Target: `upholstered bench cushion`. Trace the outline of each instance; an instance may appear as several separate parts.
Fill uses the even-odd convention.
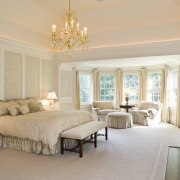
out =
[[[73,139],[83,139],[100,130],[108,126],[107,125],[105,122],[93,121],[91,121],[89,122],[76,127],[70,129],[65,131],[62,134],[61,132],[61,137]]]
[[[116,128],[128,128],[133,126],[132,115],[130,113],[120,112],[111,112],[113,113],[109,113],[107,116],[107,122],[109,127]]]

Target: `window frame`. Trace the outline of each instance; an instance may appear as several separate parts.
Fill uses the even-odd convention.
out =
[[[86,105],[84,106],[88,105],[91,105],[92,104],[93,92],[93,81],[92,72],[90,72],[80,71],[79,74],[79,83],[80,89],[79,87],[80,91],[80,104],[82,105]],[[89,87],[90,91],[88,92],[91,92],[90,97],[90,101],[88,102],[81,102],[81,85],[80,76],[82,75],[89,75],[90,77],[90,89]]]
[[[99,100],[102,101],[106,101],[115,102],[116,100],[116,76],[114,72],[101,72],[99,76],[99,79],[100,83],[99,81],[100,85],[100,94],[99,97],[100,95]],[[114,76],[114,88],[107,88],[107,90],[113,89],[114,91],[113,100],[109,100],[101,99],[101,76],[103,75],[107,76],[106,75],[110,76]]]
[[[125,93],[125,87],[126,89],[125,84],[125,76],[127,75],[128,76],[133,75],[137,75],[138,79],[138,88],[137,93],[138,91],[138,96],[137,101],[133,101],[129,100],[129,104],[138,104],[140,100],[140,74],[137,72],[125,72],[123,78],[123,103],[127,102],[125,101],[125,97],[127,93],[126,91]],[[130,88],[129,88],[127,89],[132,89]]]
[[[147,84],[148,84],[147,88],[148,86],[147,91],[147,100],[151,102],[155,102],[156,103],[161,102],[161,96],[162,82],[162,72],[160,71],[149,71],[148,73],[147,80]],[[152,97],[150,101],[150,99],[149,95],[151,90],[153,89],[149,89],[149,80],[150,82],[149,76],[152,74],[160,74],[160,81],[159,92],[158,97],[159,95],[159,101],[152,101]]]

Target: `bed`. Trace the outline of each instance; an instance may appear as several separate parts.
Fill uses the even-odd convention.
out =
[[[8,147],[17,149],[29,152],[39,153],[48,155],[55,154],[60,152],[60,134],[64,131],[71,128],[75,127],[93,120],[93,118],[91,114],[87,112],[83,111],[48,111],[43,109],[41,104],[36,100],[32,99],[25,100],[7,101],[6,102],[2,101],[0,103],[0,147]],[[29,112],[24,114],[20,113],[18,108],[23,106],[27,108]],[[37,105],[35,112],[30,108],[28,109],[27,107],[31,107],[32,104]],[[72,141],[66,141],[65,145],[68,147],[72,145]],[[11,111],[10,113],[11,108],[16,111],[15,116]]]

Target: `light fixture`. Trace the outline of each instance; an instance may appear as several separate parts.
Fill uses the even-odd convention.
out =
[[[59,29],[58,29],[56,25],[52,25],[52,47],[58,50],[64,50],[66,51],[71,55],[72,50],[85,49],[87,49],[88,41],[87,29],[85,26],[82,31],[81,29],[80,31],[80,26],[76,13],[71,8],[70,0],[69,1],[69,9],[65,11],[64,16],[63,14],[61,25]]]
[[[50,101],[50,106],[52,109],[56,109],[54,107],[54,100],[58,99],[57,98],[55,91],[49,91],[47,96],[47,100],[48,98]]]

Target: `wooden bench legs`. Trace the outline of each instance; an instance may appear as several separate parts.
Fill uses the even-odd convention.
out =
[[[65,138],[61,137],[61,154],[64,154],[64,139]]]
[[[84,140],[82,139],[75,139],[78,141],[79,155],[80,158],[83,157],[83,146]],[[94,146],[96,149],[97,145],[97,132],[93,133],[95,134],[90,135],[91,139],[94,139]],[[64,154],[64,139],[67,139],[63,137],[61,137],[61,154]],[[108,140],[108,129],[109,128],[105,127],[105,139]]]

